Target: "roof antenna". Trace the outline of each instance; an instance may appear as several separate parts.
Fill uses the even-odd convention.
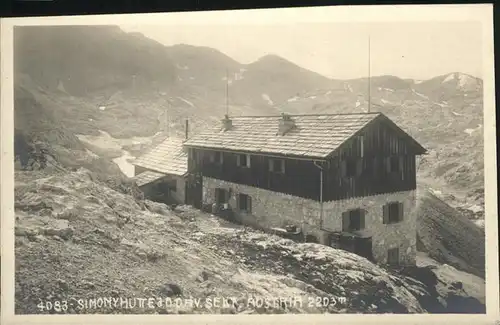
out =
[[[370,50],[371,52],[370,45],[370,34],[368,37],[368,90],[367,109],[368,113],[370,113],[371,107],[371,63]]]
[[[226,99],[225,97],[226,101],[226,116],[229,116],[229,112],[228,97],[229,88],[229,84],[228,69],[226,69]]]
[[[167,103],[167,108],[165,108],[165,126],[167,137],[170,137],[170,126],[168,120],[168,110],[170,107],[170,100],[168,100]]]

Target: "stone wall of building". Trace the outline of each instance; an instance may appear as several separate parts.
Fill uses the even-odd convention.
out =
[[[249,195],[252,200],[252,208],[251,215],[243,212],[237,214],[238,219],[245,224],[270,228],[275,227],[282,228],[287,225],[295,225],[304,229],[304,233],[310,233],[317,234],[319,232],[319,226],[320,206],[318,202],[289,195],[270,191],[254,187],[247,186],[206,177],[203,177],[203,204],[211,204],[215,202],[215,188],[222,188],[230,191],[229,205],[235,210],[237,206],[237,195],[240,193]]]
[[[323,221],[321,226],[321,206],[319,202],[289,195],[206,177],[203,177],[203,204],[211,204],[215,202],[215,188],[222,188],[230,191],[229,205],[236,213],[237,220],[245,224],[267,228],[278,227],[282,228],[287,225],[295,225],[303,229],[304,234],[314,236],[318,242],[328,245],[328,237],[331,232],[340,232],[342,228],[342,213],[348,210],[360,208],[366,210],[365,221],[365,233],[372,235],[372,252],[375,260],[380,263],[386,263],[388,249],[398,247],[400,252],[400,260],[402,264],[415,264],[416,252],[416,234],[415,191],[391,193],[374,196],[327,202],[323,202]],[[383,224],[383,205],[389,202],[402,202],[404,211],[403,221],[393,224]],[[248,194],[252,199],[252,209],[251,214],[237,211],[237,198],[239,193]]]
[[[416,203],[416,191],[407,191],[403,192],[390,193],[366,197],[355,198],[337,201],[325,202],[323,206],[323,229],[331,231],[342,231],[342,212],[358,208],[366,210],[365,219],[365,233],[372,235],[372,250],[375,261],[383,263],[387,260],[387,251],[391,248],[399,248],[399,258],[402,264],[415,264],[416,252],[417,222],[415,207]],[[383,206],[390,202],[399,202],[403,203],[403,221],[392,224],[383,224]]]

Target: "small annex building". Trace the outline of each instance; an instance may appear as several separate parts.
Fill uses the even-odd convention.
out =
[[[135,167],[134,178],[135,182],[144,193],[146,197],[155,201],[171,204],[185,204],[186,200],[186,184],[188,155],[183,146],[184,138],[169,137],[150,151],[137,159],[133,163]]]

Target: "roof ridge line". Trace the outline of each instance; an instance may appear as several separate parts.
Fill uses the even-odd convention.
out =
[[[290,114],[284,113],[288,116],[294,117],[307,116],[328,116],[349,115],[371,115],[384,114],[381,112],[356,112],[354,113],[328,113],[322,114],[318,113],[312,114]],[[229,116],[229,118],[250,118],[271,117],[281,117],[282,115],[280,114],[278,115],[251,115],[233,116]]]

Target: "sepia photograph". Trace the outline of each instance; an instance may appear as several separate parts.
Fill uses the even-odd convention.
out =
[[[413,314],[496,314],[498,306],[487,307],[487,287],[498,290],[495,259],[497,235],[495,124],[492,23],[485,14],[465,19],[354,19],[309,21],[285,14],[288,9],[270,9],[276,19],[274,23],[262,10],[161,14],[149,19],[59,17],[39,23],[12,23],[11,49],[2,48],[2,57],[10,50],[12,76],[7,81],[2,63],[2,83],[11,82],[11,104],[2,106],[2,180],[2,225],[2,241],[12,237],[12,295],[9,299],[15,315],[121,314],[126,315]],[[463,17],[469,10],[489,13],[490,7],[460,6]],[[293,11],[307,15],[307,7]],[[7,260],[2,250],[2,270]],[[494,161],[487,168],[486,156]]]

